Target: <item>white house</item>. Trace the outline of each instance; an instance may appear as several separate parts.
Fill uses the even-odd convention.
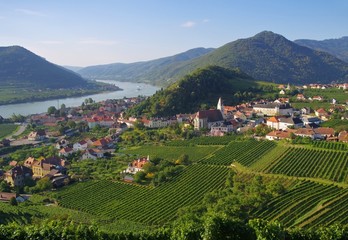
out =
[[[81,141],[73,144],[73,147],[74,151],[79,151],[77,150],[83,151],[87,149],[88,145],[86,141],[84,140]]]

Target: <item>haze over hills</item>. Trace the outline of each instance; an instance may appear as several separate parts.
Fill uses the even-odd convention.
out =
[[[341,38],[335,39],[328,39],[320,41],[316,40],[302,39],[295,40],[294,42],[300,45],[311,48],[316,50],[328,52],[329,53],[346,62],[348,62],[348,36],[346,36]]]
[[[223,46],[201,55],[191,59],[185,59],[182,61],[171,61],[166,64],[161,62],[160,59],[146,62],[140,62],[132,64],[112,64],[100,66],[93,66],[82,69],[78,72],[84,77],[103,78],[126,81],[143,82],[166,86],[198,68],[202,68],[211,65],[215,65],[227,68],[240,68],[242,71],[256,79],[273,82],[298,84],[309,83],[329,83],[333,81],[347,81],[348,77],[348,64],[337,58],[325,52],[320,52],[299,45],[278,34],[268,31],[264,31],[252,37],[238,40],[228,43]],[[155,66],[151,63],[157,63]]]
[[[122,81],[145,82],[155,84],[160,83],[158,79],[162,79],[161,77],[163,73],[166,69],[172,69],[177,65],[183,62],[199,57],[208,53],[215,49],[209,48],[195,48],[179,54],[154,60],[141,62],[131,63],[128,64],[124,63],[118,63],[103,65],[92,66],[84,68],[76,72],[87,78],[98,79],[109,79]]]
[[[22,47],[18,46],[12,46],[10,47],[0,47],[0,84],[3,85],[20,86],[34,88],[48,88],[52,89],[67,88],[82,87],[86,85],[87,81],[78,74],[72,71],[52,63]]]

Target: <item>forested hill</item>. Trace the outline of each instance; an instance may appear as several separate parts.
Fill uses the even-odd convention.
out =
[[[234,67],[238,67],[244,72],[256,79],[280,83],[290,83],[294,84],[305,83],[328,83],[334,81],[348,81],[348,64],[324,52],[315,51],[311,49],[296,44],[282,36],[268,31],[264,31],[250,38],[242,39],[229,43],[202,57],[191,62],[185,68],[190,68],[201,67],[206,65],[213,64],[228,68]]]
[[[335,39],[330,39],[319,41],[315,40],[303,39],[293,41],[297,44],[313,49],[327,52],[348,63],[348,36],[346,36],[341,38]]]
[[[87,78],[98,79],[109,79],[121,81],[141,82],[145,82],[153,84],[166,85],[160,82],[167,80],[162,76],[165,71],[170,71],[173,76],[176,73],[171,70],[176,68],[174,67],[184,62],[188,61],[206,54],[212,51],[212,48],[195,48],[179,54],[173,56],[147,61],[126,64],[124,63],[117,63],[102,65],[94,66],[90,66],[76,71],[83,76]]]
[[[47,61],[41,57],[20,46],[13,46],[9,47],[0,47],[0,86],[10,85],[14,87],[47,88],[53,89],[66,88],[82,87],[86,85],[86,80],[79,75],[71,71]]]
[[[216,106],[219,97],[222,97],[226,104],[231,104],[240,101],[243,97],[245,98],[252,97],[258,90],[258,83],[256,82],[250,77],[238,70],[231,70],[216,66],[210,66],[203,69],[199,69],[186,76],[166,89],[157,91],[154,95],[135,107],[129,110],[128,114],[134,116],[139,116],[143,114],[150,116],[171,116],[180,113],[193,113],[200,109],[208,108],[212,106]]]

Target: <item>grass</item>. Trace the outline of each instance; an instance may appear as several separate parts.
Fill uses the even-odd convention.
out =
[[[14,124],[0,124],[0,139],[4,138],[9,135],[13,132],[18,128],[18,126]]]
[[[142,157],[150,156],[150,160],[155,157],[159,157],[170,161],[178,159],[181,155],[186,154],[189,156],[189,160],[193,162],[197,161],[205,157],[220,148],[222,146],[214,146],[211,145],[207,146],[190,146],[184,147],[162,146],[149,146],[133,147],[125,150],[121,150],[120,153],[129,154],[138,156]]]

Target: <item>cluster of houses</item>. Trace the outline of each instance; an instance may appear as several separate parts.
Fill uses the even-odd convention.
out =
[[[13,168],[4,173],[4,180],[13,187],[21,187],[25,185],[26,179],[30,178],[35,179],[39,179],[44,177],[48,177],[51,181],[53,185],[57,187],[62,185],[65,182],[63,181],[69,177],[66,174],[66,167],[70,164],[65,160],[60,158],[55,156],[56,157],[42,158],[44,157],[37,158],[29,157],[24,161],[23,165],[19,165],[14,161]]]

